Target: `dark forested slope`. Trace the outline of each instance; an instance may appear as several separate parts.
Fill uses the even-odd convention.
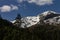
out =
[[[46,24],[48,25],[45,24],[41,25],[36,25],[29,27],[31,28],[26,28],[22,29],[24,28],[19,28],[13,25],[13,24],[6,20],[0,19],[0,40],[60,40],[60,26],[56,26],[50,25]]]

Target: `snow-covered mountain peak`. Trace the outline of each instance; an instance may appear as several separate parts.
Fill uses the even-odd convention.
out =
[[[14,24],[20,24],[19,22],[20,22],[21,21],[21,26],[19,27],[23,28],[30,27],[36,24],[42,23],[41,22],[41,20],[46,23],[48,23],[52,24],[53,22],[57,23],[58,21],[60,24],[60,14],[57,13],[53,11],[45,11],[45,12],[38,14],[40,15],[34,16],[30,16],[22,18],[21,19],[20,21],[19,20],[17,21],[18,20],[10,21]]]
[[[40,14],[41,15],[46,16],[52,14],[56,14],[56,12],[52,11],[46,11]]]
[[[25,26],[29,27],[38,23],[39,21],[39,17],[37,16],[31,16],[27,17],[20,19],[22,20],[22,24],[21,27],[23,27],[24,29]]]

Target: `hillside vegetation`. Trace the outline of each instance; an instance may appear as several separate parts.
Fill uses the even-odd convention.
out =
[[[25,29],[17,27],[13,25],[13,24],[6,20],[2,19],[0,19],[0,40],[60,40],[60,26],[55,26],[46,24],[40,25],[36,25],[32,26],[29,28],[23,28]]]

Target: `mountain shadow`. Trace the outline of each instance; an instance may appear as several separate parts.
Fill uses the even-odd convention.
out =
[[[60,16],[60,14],[52,14],[54,13],[51,14],[46,16],[44,20],[55,17]]]

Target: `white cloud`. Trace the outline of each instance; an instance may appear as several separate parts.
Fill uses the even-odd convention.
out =
[[[23,2],[23,0],[18,0],[18,2]]]
[[[9,12],[14,10],[18,10],[18,7],[13,5],[12,6],[10,5],[4,5],[0,7],[0,11],[3,12]]]
[[[14,10],[18,10],[18,7],[13,5],[11,5],[13,11]]]
[[[7,5],[3,5],[5,6],[0,7],[1,12],[6,12],[9,11],[7,12],[11,11],[11,7]]]
[[[27,1],[29,3],[34,3],[38,5],[44,5],[49,4],[47,5],[52,4],[53,4],[53,0],[19,0],[20,3],[24,1]]]

